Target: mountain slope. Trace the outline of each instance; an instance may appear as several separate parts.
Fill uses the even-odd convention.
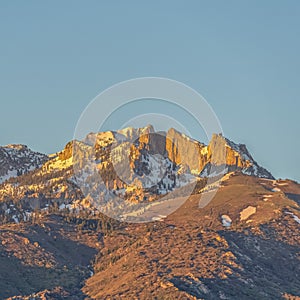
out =
[[[273,192],[265,185],[266,181],[249,176],[233,175],[230,179],[226,180],[211,203],[201,210],[198,205],[202,195],[194,195],[177,211],[160,222],[155,222],[143,225],[127,224],[126,231],[118,229],[104,239],[104,246],[97,257],[95,268],[95,275],[88,279],[83,290],[93,299],[283,299],[284,295],[300,296],[300,269],[299,254],[300,244],[298,219],[292,216],[300,216],[300,206],[280,192]],[[225,214],[231,219],[231,226],[225,226],[221,220]],[[244,214],[249,207],[255,207],[255,212]],[[268,182],[273,186],[280,186],[281,182]],[[291,182],[287,182],[286,188],[289,189]]]
[[[55,215],[50,215],[37,219],[34,224],[28,222],[21,224],[6,224],[0,226],[0,262],[1,266],[0,271],[0,299],[4,299],[19,295],[18,299],[85,299],[84,295],[80,290],[85,279],[89,276],[92,269],[90,265],[94,255],[99,251],[99,246],[97,246],[97,234],[86,233],[81,231],[77,231],[76,224],[71,224],[65,221],[63,217]],[[53,298],[24,297],[27,295],[35,294],[41,291],[40,296],[42,296],[44,290],[53,291],[45,294],[53,294]],[[69,297],[62,297],[65,295]]]
[[[29,172],[39,167],[48,160],[47,155],[32,151],[27,146],[23,145],[8,145],[0,148],[0,184],[9,178],[18,176]]]

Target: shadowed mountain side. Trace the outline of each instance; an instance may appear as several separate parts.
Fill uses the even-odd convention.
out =
[[[181,291],[186,292],[197,299],[204,299],[208,300],[221,299],[260,299],[264,300],[273,299],[283,299],[283,294],[299,295],[300,285],[300,279],[298,274],[300,273],[300,262],[298,258],[299,246],[294,246],[278,241],[270,240],[268,234],[264,237],[251,233],[243,232],[219,232],[220,236],[227,240],[229,246],[227,250],[235,256],[240,268],[232,268],[232,274],[228,274],[228,277],[224,279],[216,277],[212,279],[203,277],[196,279],[190,275],[182,276],[174,276],[169,279],[172,284]],[[293,263],[291,263],[291,258],[294,258]]]
[[[84,279],[90,276],[90,265],[93,258],[97,252],[96,247],[91,247],[87,244],[94,244],[98,237],[86,236],[76,232],[72,226],[64,223],[60,217],[52,216],[45,222],[38,225],[28,226],[11,225],[1,226],[0,230],[0,238],[2,242],[0,249],[1,270],[0,271],[0,298],[3,299],[7,297],[19,295],[26,295],[48,289],[60,287],[71,295],[75,299],[84,299],[84,295],[79,291]]]

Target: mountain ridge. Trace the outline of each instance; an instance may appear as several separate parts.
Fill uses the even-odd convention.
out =
[[[250,154],[245,144],[237,144],[219,134],[213,134],[212,138],[208,145],[189,137],[175,129],[171,128],[167,131],[156,132],[151,124],[146,126],[147,127],[137,128],[130,127],[115,131],[110,131],[95,133],[89,133],[84,140],[82,141],[88,145],[94,145],[96,137],[104,143],[109,144],[109,140],[115,139],[122,142],[127,139],[132,142],[136,141],[138,138],[141,142],[145,142],[143,139],[150,141],[151,134],[153,136],[151,145],[155,148],[163,147],[158,144],[160,143],[155,144],[155,140],[162,142],[165,136],[165,147],[171,161],[179,164],[188,160],[195,160],[193,163],[187,164],[194,173],[208,173],[204,170],[206,162],[202,160],[204,155],[212,156],[212,152],[217,148],[214,143],[223,143],[234,152],[228,160],[230,167],[235,165],[239,168],[244,169],[245,174],[264,177],[274,178],[270,172],[259,166]],[[19,174],[24,173],[39,167],[48,159],[54,158],[57,154],[65,151],[65,148],[61,151],[54,154],[43,154],[30,150],[28,146],[19,144],[10,144],[12,145],[0,146],[0,150],[13,149],[20,151],[26,150],[42,157],[39,164],[33,166],[28,170],[20,171]],[[190,149],[194,147],[199,149],[193,149],[191,155],[180,154],[180,153],[184,147]],[[247,165],[241,160],[250,161],[253,165],[255,170],[247,170]],[[237,161],[234,161],[234,156],[238,156],[238,154],[241,154]],[[1,179],[0,183],[9,178],[9,174],[7,177]],[[180,140],[180,142],[176,141],[177,144],[174,148],[175,140]],[[214,162],[218,161],[215,154]],[[257,167],[260,167],[261,172],[257,171]],[[181,141],[182,146],[178,145]],[[12,173],[11,177],[16,176]],[[69,141],[66,145],[70,143]]]
[[[15,222],[31,219],[34,209],[47,209],[54,205],[72,210],[100,208],[101,211],[115,218],[132,220],[137,219],[142,220],[143,216],[139,216],[141,209],[151,209],[152,204],[167,196],[171,197],[186,196],[201,190],[209,183],[210,189],[216,189],[216,184],[226,173],[239,172],[247,175],[270,179],[274,179],[270,172],[259,166],[249,153],[246,146],[236,144],[218,134],[213,135],[210,143],[206,145],[193,139],[171,128],[166,132],[155,132],[154,127],[149,125],[143,128],[126,128],[121,130],[95,133],[89,133],[83,141],[72,141],[66,144],[63,150],[47,157],[43,155],[44,163],[36,165],[27,173],[5,180],[0,187],[0,213],[3,219],[9,219]],[[18,210],[12,203],[11,198],[23,203],[23,208]],[[32,155],[36,155],[24,146],[13,146],[21,149],[25,148]],[[37,153],[38,158],[42,155]]]
[[[0,279],[0,299],[58,299],[62,297],[66,299],[202,299],[298,299],[300,286],[299,239],[300,213],[300,185],[290,180],[276,180],[257,164],[246,148],[216,134],[208,146],[174,131],[157,133],[148,127],[144,130],[127,129],[122,132],[90,133],[85,141],[70,141],[63,150],[49,157],[34,169],[0,183]],[[110,213],[106,215],[102,209],[93,198],[98,194],[107,200],[118,198],[118,206],[106,208],[116,212],[115,220]],[[168,195],[174,196],[174,200],[180,204],[173,211],[157,210],[155,204],[164,202]],[[131,222],[145,217],[139,205],[144,205],[148,214],[145,222],[139,223]],[[215,196],[207,203],[201,205],[210,192]],[[188,189],[188,197],[183,201],[181,191],[184,196]],[[129,204],[129,210],[122,206],[123,202]],[[118,215],[130,216],[123,221]],[[209,177],[200,174],[206,170]]]

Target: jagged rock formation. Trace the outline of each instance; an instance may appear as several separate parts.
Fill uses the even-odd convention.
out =
[[[227,172],[240,171],[245,174],[259,177],[263,178],[274,179],[271,173],[262,167],[258,165],[256,161],[252,157],[247,149],[246,145],[242,144],[236,144],[219,134],[214,134],[207,148],[207,163],[206,167],[202,171],[202,176],[208,173],[209,168],[213,165],[216,166],[220,166],[225,165]]]

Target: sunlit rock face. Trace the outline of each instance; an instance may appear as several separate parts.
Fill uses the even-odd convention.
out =
[[[177,164],[182,164],[188,166],[192,173],[196,174],[200,174],[206,163],[207,163],[206,146],[198,141],[194,140],[179,132],[174,129],[170,129],[167,133],[166,149],[169,157],[171,161],[175,162]]]
[[[148,154],[159,154],[167,158],[176,165],[186,168],[193,174],[197,175],[202,174],[204,177],[210,173],[209,169],[213,166],[217,169],[221,167],[227,172],[240,171],[246,174],[266,178],[274,178],[269,172],[257,164],[248,151],[245,145],[241,144],[237,144],[227,139],[220,134],[214,134],[210,142],[207,146],[171,128],[166,132],[156,132],[150,131],[141,135],[131,147],[132,158],[139,157],[138,152],[143,152],[147,151]],[[132,166],[135,164],[132,161]]]
[[[264,178],[268,178],[273,179],[272,174],[262,167],[258,165],[256,161],[252,157],[247,149],[246,145],[240,144],[236,144],[219,134],[214,134],[207,148],[208,156],[207,154],[208,162],[212,165],[225,165],[228,172],[239,170],[245,174]]]

